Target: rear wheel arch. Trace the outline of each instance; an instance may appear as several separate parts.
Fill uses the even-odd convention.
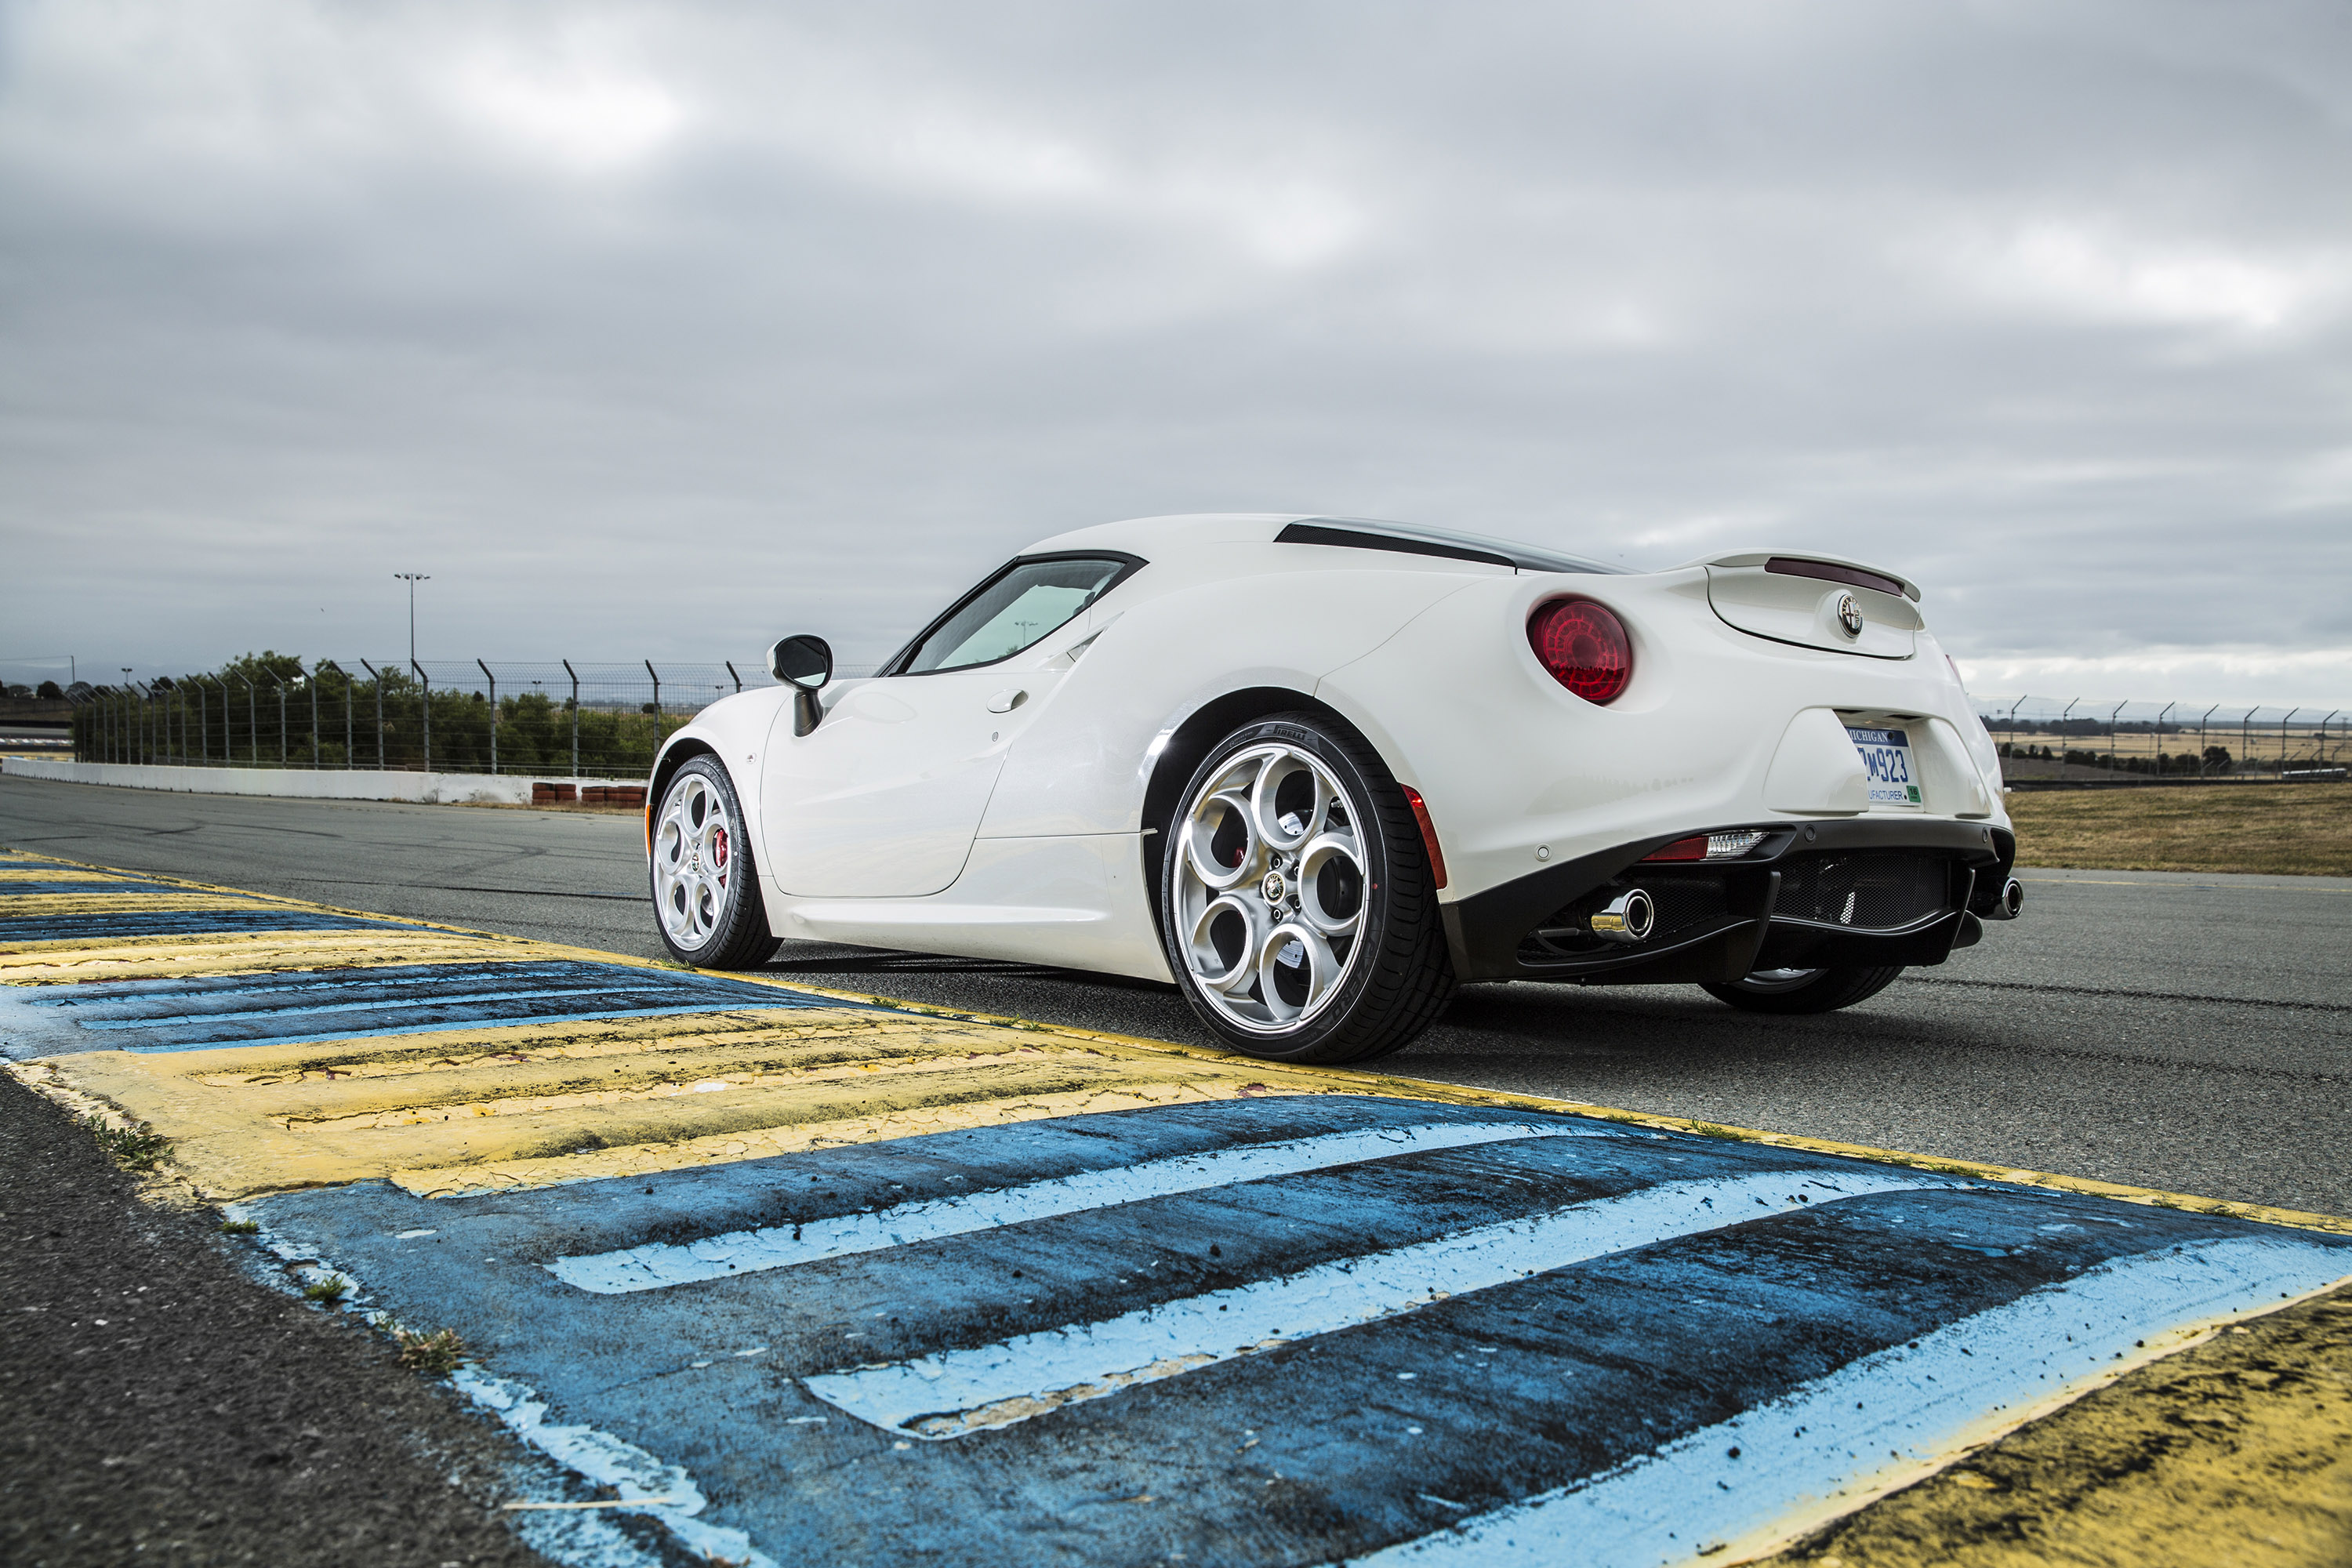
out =
[[[1158,836],[1166,833],[1185,785],[1213,748],[1241,725],[1280,713],[1308,713],[1334,726],[1377,752],[1359,729],[1336,709],[1293,687],[1255,687],[1225,693],[1202,705],[1177,725],[1157,756],[1142,801],[1140,857],[1155,929],[1164,939],[1162,914],[1162,847]]]

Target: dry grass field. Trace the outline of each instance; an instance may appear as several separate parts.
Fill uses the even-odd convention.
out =
[[[2352,784],[2330,783],[2015,792],[2005,800],[2019,836],[2019,864],[2052,868],[2352,876]]]

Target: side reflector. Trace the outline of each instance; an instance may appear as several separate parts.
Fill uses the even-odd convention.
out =
[[[1447,873],[1442,851],[1432,819],[1422,795],[1411,786],[1401,786],[1419,827],[1430,864],[1435,889],[1443,889],[1447,884]]]
[[[1644,862],[1699,861],[1706,858],[1707,846],[1707,836],[1701,835],[1680,839],[1664,846],[1643,858]]]

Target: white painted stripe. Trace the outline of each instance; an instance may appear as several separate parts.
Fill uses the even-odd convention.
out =
[[[1671,1183],[1386,1251],[1338,1260],[1292,1274],[1147,1308],[1097,1322],[1075,1324],[918,1359],[806,1377],[803,1384],[818,1398],[877,1426],[934,1440],[1009,1425],[1059,1407],[1304,1339],[1408,1312],[1453,1296],[1498,1286],[1587,1259],[1798,1208],[1797,1192],[1819,1203],[1874,1193],[1968,1185],[1906,1172],[1798,1170]]]
[[[603,1254],[562,1258],[544,1266],[564,1282],[594,1293],[615,1294],[712,1280],[1150,1199],[1410,1153],[1543,1138],[1613,1135],[1619,1130],[1552,1121],[1541,1123],[1433,1123],[1350,1131],[1176,1156],[1027,1184],[897,1205],[877,1212],[826,1217],[800,1224],[731,1232],[684,1244],[650,1244]]]
[[[1354,1568],[1516,1568],[1573,1562],[1594,1568],[1653,1568],[1700,1559],[1738,1562],[1940,1467],[1958,1453],[2067,1401],[2100,1379],[2170,1352],[2219,1321],[2270,1309],[2336,1281],[2352,1255],[2292,1238],[2265,1237],[2209,1241],[2112,1261],[1846,1366],[1786,1396],[1690,1436],[1607,1474],[1348,1563]]]
[[[680,1542],[709,1561],[737,1563],[753,1568],[779,1568],[774,1560],[754,1548],[745,1531],[701,1521],[708,1500],[688,1472],[612,1434],[586,1425],[558,1425],[546,1422],[547,1405],[529,1386],[463,1365],[450,1375],[452,1384],[469,1399],[491,1412],[518,1436],[593,1483],[611,1487],[622,1495],[608,1506],[623,1511],[645,1513],[659,1520]]]

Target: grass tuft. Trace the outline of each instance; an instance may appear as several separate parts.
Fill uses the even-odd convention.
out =
[[[247,1220],[224,1219],[217,1227],[222,1234],[246,1236],[257,1234],[260,1227],[257,1221]]]
[[[399,1327],[394,1331],[399,1363],[403,1367],[436,1375],[445,1375],[456,1370],[467,1357],[467,1346],[456,1331],[446,1329],[427,1334]]]
[[[162,1162],[169,1149],[169,1140],[142,1121],[129,1128],[115,1128],[96,1113],[81,1116],[79,1124],[90,1133],[100,1148],[119,1167],[134,1172],[152,1172]]]
[[[305,1287],[302,1293],[305,1299],[322,1306],[331,1307],[340,1304],[352,1289],[352,1281],[339,1275],[330,1275],[325,1279]]]

